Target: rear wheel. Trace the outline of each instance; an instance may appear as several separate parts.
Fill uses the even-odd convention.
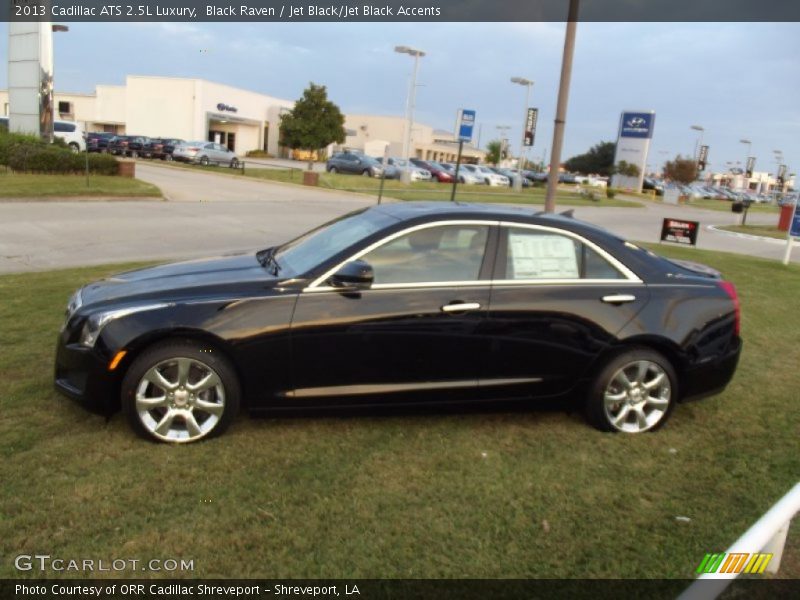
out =
[[[78,153],[80,150],[80,148],[78,144],[72,141],[69,145],[69,149],[74,153]]]
[[[168,153],[167,153],[163,156],[163,160],[170,162],[174,160],[172,154]]]
[[[138,158],[139,155],[138,151],[134,150],[133,149],[130,153],[131,158],[135,159]]]
[[[199,161],[199,164],[203,166],[208,166],[209,164],[209,158],[206,156],[202,156]]]
[[[665,357],[654,351],[644,348],[634,348],[612,359],[600,372],[593,383],[586,405],[586,415],[590,423],[600,430],[613,432],[638,433],[654,430],[663,425],[669,416],[677,398],[677,378],[673,367]]]
[[[235,159],[235,158],[231,160],[230,164],[230,168],[234,169],[238,169],[239,167],[239,163],[238,159]]]
[[[240,388],[235,372],[229,362],[214,348],[190,340],[180,341],[175,340],[158,344],[146,350],[133,362],[122,383],[121,392],[122,408],[131,426],[138,434],[153,440],[170,443],[186,443],[221,434],[228,426],[238,411],[240,400]]]
[[[333,174],[337,173],[337,168],[335,167],[330,167],[328,170],[329,173],[333,173]]]
[[[370,170],[366,169],[362,171],[362,176],[369,177],[371,176]]]

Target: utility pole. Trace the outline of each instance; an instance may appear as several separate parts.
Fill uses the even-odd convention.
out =
[[[555,212],[555,196],[557,187],[564,133],[574,50],[575,38],[579,7],[579,0],[570,0],[563,55],[560,84],[557,105],[550,166],[545,204],[545,212]]]

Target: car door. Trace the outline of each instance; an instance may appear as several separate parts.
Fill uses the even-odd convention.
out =
[[[369,289],[355,293],[339,291],[325,283],[335,269],[299,295],[292,322],[292,390],[285,395],[287,404],[297,406],[332,404],[347,405],[417,402],[442,402],[473,398],[477,392],[478,370],[492,342],[484,333],[490,290],[489,275],[493,258],[487,248],[493,249],[496,237],[495,223],[482,221],[458,221],[417,226],[394,234],[354,255],[350,260],[362,259],[374,268],[375,281]]]
[[[587,373],[593,360],[615,339],[615,335],[644,307],[650,297],[646,286],[634,273],[597,245],[579,235],[552,227],[506,223],[501,227],[486,331],[493,339],[490,353],[480,381],[499,378],[520,379],[520,384],[513,391],[521,395],[551,395],[567,392]]]

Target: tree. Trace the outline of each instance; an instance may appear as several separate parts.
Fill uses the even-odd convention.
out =
[[[609,176],[613,174],[614,161],[614,157],[616,149],[616,144],[612,142],[600,142],[594,146],[587,152],[583,154],[574,156],[565,162],[565,166],[568,171],[580,173],[585,175],[594,174]]]
[[[326,87],[311,82],[308,88],[304,90],[302,98],[296,101],[294,108],[281,116],[281,136],[282,144],[294,150],[299,149],[305,150],[311,153],[327,146],[332,143],[341,143],[345,141],[344,117],[337,105],[328,100]],[[309,170],[313,169],[313,162],[309,160]]]
[[[692,159],[684,158],[679,154],[673,161],[667,161],[664,167],[664,175],[667,180],[676,182],[687,185],[695,181],[698,174],[698,170],[696,161]]]
[[[503,145],[502,141],[498,140],[493,140],[487,143],[486,161],[496,166],[500,161],[502,156]]]
[[[632,163],[622,160],[614,166],[613,170],[613,174],[618,174],[627,177],[638,177],[640,174],[640,170],[638,166]]]

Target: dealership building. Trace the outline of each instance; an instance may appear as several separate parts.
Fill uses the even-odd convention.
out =
[[[295,102],[201,79],[129,75],[123,85],[98,85],[92,94],[54,92],[53,109],[55,119],[77,121],[81,129],[122,134],[177,138],[189,141],[206,140],[221,143],[242,156],[253,150],[261,150],[276,156],[288,156],[288,151],[279,145],[280,115],[293,107]],[[383,155],[387,146],[389,156],[401,156],[408,121],[403,117],[368,115],[346,115],[345,127],[347,136],[343,145],[329,148],[329,152],[345,148],[360,151],[373,156]],[[411,155],[430,160],[455,160],[457,149],[453,134],[414,122],[411,139]],[[465,145],[464,158],[474,162],[483,157],[484,153],[469,145]],[[0,90],[0,114],[8,115],[10,111],[8,91]]]

